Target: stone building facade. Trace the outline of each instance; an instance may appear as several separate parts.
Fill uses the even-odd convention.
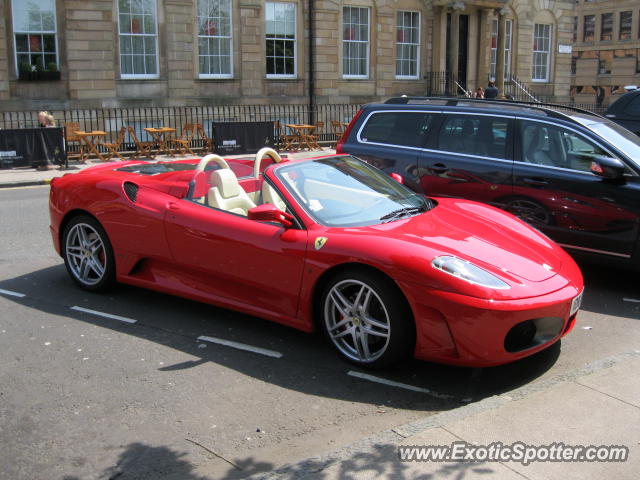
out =
[[[446,77],[456,80],[456,93],[484,85],[501,70],[534,93],[563,100],[569,97],[574,0],[486,0],[464,1],[436,0],[28,0],[1,0],[0,13],[0,109],[6,110],[226,104],[313,103],[360,103],[403,94],[427,94],[428,86]]]
[[[617,96],[625,92],[624,86],[635,85],[640,87],[640,2],[636,0],[616,0],[615,2],[602,0],[578,0],[576,7],[576,13],[574,19],[574,45],[571,74],[571,96],[577,102],[600,102],[604,104],[614,101]]]

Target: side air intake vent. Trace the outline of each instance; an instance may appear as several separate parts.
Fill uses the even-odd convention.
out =
[[[139,189],[139,188],[136,184],[129,182],[125,182],[123,186],[125,192],[127,196],[132,202],[136,202],[137,197],[137,193]]]

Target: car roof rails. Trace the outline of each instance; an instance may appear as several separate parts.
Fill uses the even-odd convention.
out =
[[[555,109],[568,110],[574,112],[602,118],[607,118],[600,114],[581,108],[571,106],[540,102],[532,102],[509,100],[478,99],[466,97],[448,97],[408,96],[392,97],[383,103],[388,104],[427,104],[432,103],[436,105],[456,106],[460,103],[472,103],[484,106],[498,106],[516,109],[533,109],[544,113],[550,117],[564,119],[572,120],[570,116],[566,113]]]

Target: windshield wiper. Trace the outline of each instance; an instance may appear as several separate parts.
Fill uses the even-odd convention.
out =
[[[382,221],[391,221],[426,211],[426,209],[423,205],[422,207],[405,207],[395,210],[391,211],[391,212],[379,218]]]

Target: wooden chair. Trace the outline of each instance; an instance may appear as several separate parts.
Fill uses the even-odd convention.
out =
[[[341,121],[332,120],[332,129],[334,136],[334,146],[335,146],[341,137],[345,130],[344,123],[340,122]]]
[[[194,156],[197,155],[191,150],[191,145],[196,129],[195,125],[191,123],[185,123],[182,129],[181,136],[178,138],[168,140],[180,153],[186,155],[188,153]]]
[[[153,159],[155,156],[152,152],[154,142],[148,141],[141,142],[136,136],[135,129],[131,126],[128,127],[129,134],[134,143],[136,147],[136,150],[132,157],[144,156]]]
[[[121,147],[124,142],[125,136],[128,128],[124,126],[120,128],[117,138],[114,142],[104,142],[99,145],[104,146],[107,151],[107,153],[103,155],[105,160],[105,161],[109,161],[115,156],[119,157],[122,160],[126,160],[120,153]]]
[[[291,150],[295,149],[295,145],[299,140],[298,135],[294,134],[285,134],[284,126],[282,125],[280,121],[275,121],[275,128],[278,135],[278,146],[279,150]]]
[[[214,140],[207,135],[203,125],[198,123],[194,125],[196,132],[196,138],[202,140],[203,144],[203,150],[207,152],[214,152]]]
[[[315,128],[309,136],[309,138],[314,148],[320,149],[322,148],[319,143],[322,133],[326,124],[322,121],[317,121],[315,124]]]
[[[64,122],[64,128],[65,142],[66,146],[65,148],[67,152],[67,158],[82,158],[83,154],[83,144],[81,138],[74,133],[81,130],[80,122]],[[75,146],[72,152],[70,146]]]

